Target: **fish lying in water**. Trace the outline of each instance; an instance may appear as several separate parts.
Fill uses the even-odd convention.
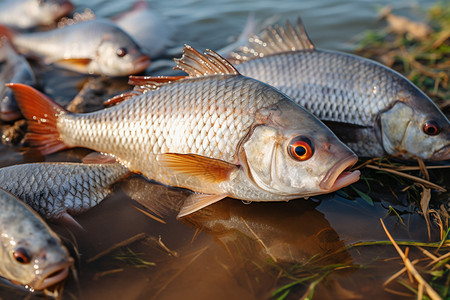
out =
[[[130,10],[112,18],[113,22],[133,37],[139,44],[142,48],[144,52],[152,58],[161,56],[164,52],[172,43],[170,39],[171,29],[157,13],[149,8],[149,3],[146,1],[136,1]]]
[[[73,264],[73,260],[59,238],[32,209],[20,200],[5,190],[0,188],[0,276],[27,287],[34,290],[41,290],[53,285],[65,279],[68,275],[69,267]]]
[[[187,198],[178,216],[186,215],[227,197],[253,201],[282,201],[332,192],[359,180],[359,171],[350,172],[346,171],[357,162],[357,157],[350,149],[339,141],[334,134],[315,117],[275,89],[256,80],[242,76],[225,60],[213,51],[208,51],[203,55],[187,45],[182,58],[177,60],[177,67],[187,72],[190,77],[153,77],[153,90],[122,102],[108,109],[85,114],[73,114],[67,111],[36,90],[23,84],[7,84],[13,91],[29,126],[28,141],[44,154],[72,147],[85,147],[109,154],[132,171],[167,185],[187,188],[197,193]]]
[[[450,125],[448,120],[436,106],[433,101],[402,75],[374,61],[354,55],[339,52],[317,49],[309,39],[300,19],[295,30],[288,22],[286,28],[270,27],[259,36],[254,36],[249,39],[248,46],[242,47],[240,51],[231,54],[236,68],[241,74],[260,80],[273,86],[285,93],[294,101],[314,114],[333,130],[337,136],[360,156],[370,157],[388,154],[404,159],[413,159],[417,157],[427,160],[437,161],[450,159]]]
[[[2,2],[0,5],[0,23],[12,27],[20,29],[28,29],[43,25],[51,25],[58,19],[68,14],[73,8],[73,4],[68,0],[8,0]]]
[[[0,119],[7,122],[13,121],[21,117],[20,110],[10,89],[4,87],[4,84],[8,82],[17,82],[29,85],[34,85],[36,81],[35,77],[30,65],[24,57],[16,53],[6,38],[0,38],[0,61],[2,62],[0,74]]]
[[[144,70],[149,66],[150,60],[148,56],[142,53],[141,49],[131,37],[116,25],[108,20],[99,19],[79,23],[44,32],[22,33],[14,32],[4,26],[0,26],[0,33],[8,37],[19,52],[27,56],[39,59],[49,64],[54,63],[64,68],[82,73],[112,76],[121,76],[138,73]]]
[[[72,215],[81,213],[93,207],[103,200],[111,191],[111,185],[130,173],[126,168],[117,163],[95,164],[69,163],[29,163],[0,168],[0,187],[6,190],[21,199],[30,206],[42,216],[47,219],[66,221],[81,227],[71,216]]]

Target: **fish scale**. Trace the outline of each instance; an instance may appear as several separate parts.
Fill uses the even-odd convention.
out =
[[[118,180],[128,173],[128,170],[119,164],[88,164],[66,163],[35,163],[10,166],[0,169],[0,186],[4,189],[23,200],[40,214],[47,218],[59,218],[60,214],[66,211],[74,213],[79,213],[88,209],[96,205],[110,193],[110,185]]]
[[[397,80],[389,80],[387,72],[373,63],[366,63],[361,58],[357,59],[350,55],[345,55],[323,50],[305,51],[300,55],[296,52],[287,53],[250,60],[235,67],[244,75],[269,83],[288,95],[297,103],[314,113],[321,120],[347,123],[362,126],[372,126],[378,111],[386,109],[395,98],[395,94],[399,91],[400,86]],[[327,68],[327,73],[316,71]]]
[[[271,102],[260,96],[261,83],[245,78],[237,82],[234,77],[222,76],[213,81],[208,78],[191,79],[182,84],[172,85],[162,91],[158,90],[151,94],[146,94],[106,110],[92,113],[88,115],[63,115],[58,121],[58,126],[61,137],[67,145],[88,147],[101,152],[112,153],[132,169],[142,160],[140,153],[158,154],[165,153],[179,153],[183,154],[192,153],[226,161],[232,163],[237,163],[236,153],[237,143],[248,133],[242,128],[248,128],[254,121],[253,113],[258,109],[272,104],[280,99],[275,96]],[[255,100],[250,107],[245,99],[252,96]],[[107,130],[102,130],[104,122],[112,126]],[[222,101],[216,101],[214,95],[221,95]],[[242,89],[243,93],[234,93],[234,89]],[[180,98],[171,98],[170,94],[178,94]],[[154,171],[149,169],[144,173],[150,173]]]

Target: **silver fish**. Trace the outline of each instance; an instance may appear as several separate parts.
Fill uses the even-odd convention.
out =
[[[18,51],[24,55],[41,59],[46,63],[54,63],[65,68],[82,73],[107,75],[110,76],[121,76],[138,73],[144,70],[150,63],[149,57],[143,53],[137,43],[126,33],[115,24],[105,19],[98,19],[79,23],[44,32],[22,33],[13,32],[4,26],[0,26],[0,33],[7,36]]]
[[[256,80],[242,76],[225,60],[214,52],[208,51],[203,55],[186,45],[182,59],[177,60],[178,67],[190,74],[189,78],[181,77],[152,77],[154,90],[132,98],[108,109],[85,114],[71,114],[39,92],[22,84],[8,84],[15,94],[22,112],[27,119],[30,132],[27,140],[45,155],[65,148],[81,146],[111,155],[131,170],[167,185],[187,188],[197,192],[186,200],[179,216],[188,214],[227,197],[253,201],[282,201],[331,192],[359,180],[359,171],[346,172],[357,160],[357,156],[336,138],[334,134],[315,117],[273,88]]]
[[[72,163],[29,163],[0,168],[0,187],[18,197],[29,205],[42,216],[47,219],[64,219],[73,223],[78,224],[70,215],[79,214],[93,207],[103,200],[111,191],[111,185],[122,178],[130,172],[126,168],[116,163],[94,164]]]
[[[73,8],[73,4],[68,0],[10,0],[4,1],[0,4],[0,23],[12,27],[23,29],[29,29],[41,25],[51,25],[58,19],[68,14]]]
[[[10,89],[4,87],[4,84],[8,82],[18,82],[30,85],[36,85],[36,80],[30,65],[24,57],[16,53],[6,38],[0,38],[0,61],[4,62],[1,66],[0,77],[0,119],[7,122],[13,121],[21,117],[20,110]]]
[[[413,159],[417,157],[434,161],[450,159],[450,123],[429,97],[402,75],[377,62],[357,56],[339,52],[317,49],[310,40],[300,20],[295,30],[288,22],[285,29],[279,26],[270,27],[259,36],[254,36],[249,39],[248,46],[242,48],[237,52],[231,54],[237,70],[244,75],[266,82],[284,92],[298,104],[303,106],[323,121],[348,145],[359,155],[369,157],[386,155],[396,155],[404,159]]]
[[[170,39],[172,29],[163,18],[154,11],[150,9],[147,1],[136,1],[130,10],[112,18],[113,22],[121,28],[136,40],[142,48],[144,52],[152,58],[160,56],[164,53],[167,48],[171,46],[172,42]]]
[[[53,285],[61,281],[67,277],[69,267],[73,264],[73,260],[59,238],[32,209],[19,199],[3,189],[0,189],[0,276],[8,279],[18,284],[24,285],[31,289],[37,290],[41,290]]]

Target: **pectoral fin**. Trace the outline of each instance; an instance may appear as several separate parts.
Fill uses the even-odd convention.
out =
[[[163,166],[179,174],[188,174],[194,176],[199,177],[203,180],[213,183],[221,182],[228,179],[231,172],[238,169],[239,166],[224,161],[193,154],[185,154],[167,153],[159,156],[159,162],[161,162]]]
[[[55,64],[68,69],[84,73],[86,73],[87,67],[91,62],[93,60],[86,58],[72,58],[70,59],[62,59],[55,62]]]
[[[185,201],[177,217],[180,218],[197,211],[205,207],[221,200],[227,197],[227,195],[225,194],[217,195],[205,194],[201,194],[195,193],[188,197]]]

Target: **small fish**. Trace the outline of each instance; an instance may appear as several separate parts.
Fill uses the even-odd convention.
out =
[[[142,50],[152,58],[160,56],[164,53],[167,48],[171,46],[172,42],[170,39],[171,33],[171,28],[167,24],[168,22],[163,20],[161,16],[154,11],[150,9],[147,1],[136,1],[129,11],[116,16],[112,18],[113,22],[135,39],[142,48]]]
[[[31,208],[19,199],[1,188],[0,190],[0,276],[8,279],[17,284],[21,284],[33,290],[41,290],[60,282],[65,279],[74,260],[63,245],[60,239],[48,226],[38,214],[34,212]]]
[[[99,19],[79,23],[44,32],[22,33],[15,32],[4,26],[0,26],[0,33],[8,37],[15,48],[21,53],[27,56],[39,59],[49,64],[54,63],[64,68],[82,73],[112,76],[123,76],[140,72],[149,66],[150,60],[148,56],[142,53],[141,49],[131,37],[116,25],[108,20]]]
[[[68,0],[8,0],[2,2],[0,5],[0,23],[12,27],[19,29],[30,29],[39,26],[51,25],[58,19],[68,14],[73,8],[73,4]]]
[[[178,216],[184,216],[227,197],[253,201],[285,201],[297,198],[332,192],[359,180],[359,171],[346,171],[357,162],[357,156],[346,146],[318,119],[272,87],[253,79],[240,75],[232,65],[213,51],[208,51],[203,55],[189,46],[185,46],[183,57],[177,60],[177,67],[187,72],[190,77],[151,77],[153,90],[134,97],[104,110],[83,114],[70,113],[33,88],[20,84],[8,84],[15,94],[21,110],[28,122],[28,141],[44,155],[72,147],[85,147],[111,155],[130,170],[167,185],[186,188],[196,192],[187,199]]]
[[[77,214],[81,213],[93,207],[103,200],[111,191],[111,185],[125,176],[130,172],[127,169],[119,164],[115,163],[93,164],[75,163],[29,163],[0,168],[0,187],[6,190],[21,199],[30,206],[42,216],[47,219],[66,221],[81,227],[71,216]]]
[[[15,121],[21,117],[20,110],[10,89],[4,87],[4,84],[8,82],[18,82],[30,85],[36,85],[36,80],[30,65],[24,57],[16,53],[6,38],[0,38],[0,59],[3,63],[0,68],[0,119],[7,122]]]
[[[337,136],[360,156],[373,157],[389,154],[407,160],[419,157],[425,160],[439,161],[450,159],[450,123],[429,97],[402,75],[377,62],[354,55],[315,48],[299,19],[297,29],[287,23],[285,28],[279,26],[267,28],[260,36],[254,36],[249,39],[248,46],[242,47],[239,52],[231,54],[233,63],[237,63],[236,68],[241,74],[257,79],[276,87],[315,115],[333,130]]]

